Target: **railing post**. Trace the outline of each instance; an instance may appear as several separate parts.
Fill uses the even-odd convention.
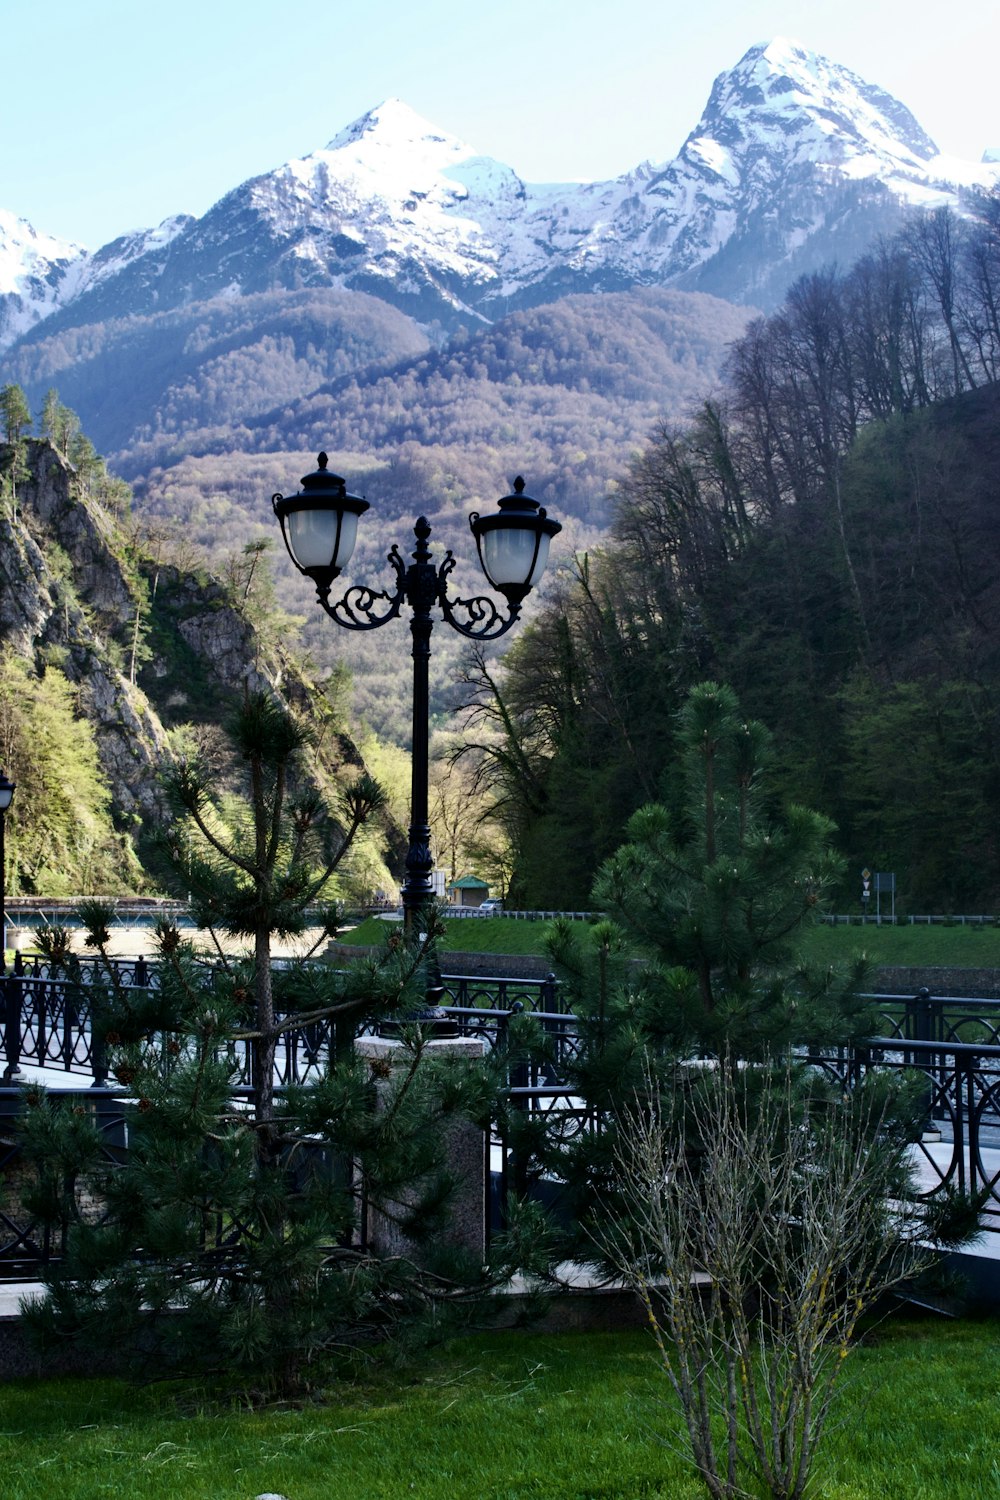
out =
[[[871,1048],[865,1045],[856,1045],[851,1050],[852,1055],[848,1065],[848,1075],[853,1086],[859,1086],[863,1080],[864,1071],[870,1067],[872,1059]]]
[[[527,1164],[523,1150],[515,1147],[512,1152],[513,1182],[513,1189],[519,1198],[524,1198],[527,1190]],[[527,1058],[516,1063],[509,1073],[511,1089],[528,1089],[531,1084],[531,1070]],[[511,1099],[512,1106],[526,1113],[530,1112],[532,1101],[524,1094],[518,1099]],[[506,1202],[504,1208],[506,1214]]]
[[[558,982],[555,974],[550,972],[542,983],[540,991],[541,1009],[544,1011],[555,1012],[558,1001]]]
[[[913,1039],[922,1042],[933,1042],[939,1039],[937,1033],[940,1028],[940,1006],[936,1015],[929,989],[921,987],[912,1001]],[[919,1059],[907,1052],[904,1057],[905,1065],[918,1067],[928,1076],[923,1098],[925,1130],[933,1126],[933,1101],[935,1086],[940,1087],[943,1080],[941,1065],[943,1059],[936,1053],[925,1054]]]
[[[91,1042],[92,1088],[103,1088],[107,1087],[108,1071],[107,1047],[104,1029],[96,1027],[92,1000],[87,1000],[87,1007],[90,1015],[91,1035]]]
[[[21,998],[23,985],[19,978],[8,975],[0,975],[0,989],[3,993],[3,1007],[6,1065],[2,1078],[3,1083],[10,1083],[22,1077],[19,1066],[21,1055],[22,1040],[21,1033]]]
[[[953,1117],[953,1155],[957,1167],[958,1181],[957,1186],[960,1193],[966,1193],[975,1177],[975,1162],[972,1150],[974,1111],[974,1100],[972,1096],[972,1081],[975,1060],[957,1052],[954,1056],[954,1068],[953,1072],[955,1093]]]
[[[76,1023],[76,1009],[72,1002],[68,991],[64,991],[62,1014],[62,1037],[60,1051],[64,1070],[69,1072],[72,1066],[73,1052],[73,1027]]]
[[[930,993],[926,987],[920,987],[911,1001],[907,1001],[907,1018],[910,1023],[907,1028],[907,1033],[911,1040],[928,1041],[933,1039],[930,1032],[931,1022],[929,1003]]]
[[[509,1221],[509,1200],[512,1192],[524,1197],[527,1184],[527,1167],[522,1152],[518,1151],[511,1138],[512,1115],[515,1110],[522,1111],[530,1108],[530,1101],[525,1097],[515,1098],[514,1089],[528,1087],[530,1080],[529,1064],[525,1058],[512,1064],[508,1063],[506,1108],[501,1111],[501,1127],[498,1139],[500,1151],[500,1171],[498,1217],[500,1228],[507,1228]],[[523,1008],[519,1001],[508,1013],[501,1013],[498,1025],[498,1045],[506,1045],[511,1014],[519,1013]]]
[[[50,1016],[52,1010],[58,1008],[60,988],[50,982],[45,982],[37,990],[28,989],[21,992],[28,1005],[21,1008],[34,1013],[36,1026],[36,1061],[39,1066],[45,1066],[47,1061]],[[65,1000],[65,986],[62,986],[62,995]]]

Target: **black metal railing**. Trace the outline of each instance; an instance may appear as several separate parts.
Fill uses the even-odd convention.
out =
[[[924,1136],[913,1148],[922,1196],[929,1198],[952,1189],[983,1196],[982,1229],[1000,1233],[1000,1002],[936,997],[923,990],[914,995],[872,996],[881,1033],[849,1048],[806,1050],[802,1058],[850,1090],[872,1071],[917,1075],[924,1080],[926,1112]],[[127,1105],[120,1092],[109,1088],[106,1052],[92,1030],[89,989],[94,973],[74,981],[48,976],[42,965],[0,978],[0,1012],[5,1068],[0,1094],[0,1176],[17,1152],[12,1122],[21,1093],[9,1086],[24,1065],[86,1078],[90,1087],[71,1093],[78,1106],[99,1115],[113,1161],[127,1146]],[[578,1018],[566,1009],[565,993],[551,975],[544,980],[444,976],[443,1020],[448,1034],[481,1038],[487,1050],[504,1043],[512,1017],[529,1011],[545,1035],[544,1057],[513,1063],[508,1080],[508,1103],[512,1111],[544,1118],[552,1138],[568,1143],[582,1131],[600,1130],[603,1121],[571,1092],[571,1066],[580,1045]],[[275,1058],[277,1087],[308,1082],[327,1071],[338,1040],[329,1020],[281,1036]],[[44,1265],[58,1252],[31,1224],[22,1224],[6,1193],[0,1213],[0,1279],[20,1275],[28,1265]],[[525,1190],[527,1168],[513,1145],[520,1132],[501,1122],[491,1140],[493,1226],[501,1225],[508,1192]],[[227,1046],[236,1091],[249,1094],[253,1041],[240,1041]],[[155,983],[155,971],[136,960],[122,969],[122,982],[139,978]]]
[[[56,1228],[27,1209],[25,1190],[29,1169],[22,1152],[20,1121],[31,1096],[30,1089],[0,1087],[0,1282],[34,1281],[59,1264],[65,1253],[67,1228]],[[140,1105],[119,1089],[105,1088],[59,1091],[59,1106],[91,1121],[101,1141],[97,1171],[91,1179],[77,1184],[77,1208],[82,1219],[97,1226],[105,1220],[106,1210],[97,1181],[104,1169],[122,1167],[127,1157],[132,1117]],[[198,1250],[208,1276],[218,1260],[231,1254],[250,1229],[235,1216],[207,1213],[200,1220]],[[332,1154],[320,1144],[313,1149],[297,1150],[294,1170],[300,1179],[317,1172],[326,1175],[337,1170]],[[362,1203],[357,1228],[347,1236],[353,1248],[365,1246],[368,1221]],[[233,1097],[249,1105],[251,1090],[234,1086]]]
[[[441,1004],[463,1008],[511,1010],[518,1006],[527,1011],[554,1011],[566,1008],[564,997],[565,992],[553,973],[543,979],[513,978],[498,976],[462,976],[445,974],[441,976],[444,991]]]
[[[21,1150],[20,1117],[27,1103],[22,1088],[0,1087],[0,1281],[24,1281],[36,1279],[45,1269],[62,1259],[65,1249],[65,1231],[57,1231],[26,1209],[24,1199],[26,1166]],[[92,1088],[60,1095],[64,1107],[88,1118],[100,1133],[103,1162],[111,1167],[123,1164],[128,1146],[127,1122],[130,1106],[115,1089]],[[105,1207],[96,1197],[81,1204],[81,1211],[92,1223],[101,1223]]]
[[[935,1042],[911,1041],[901,1047],[896,1037],[876,1037],[834,1056],[810,1056],[810,1060],[847,1088],[856,1086],[869,1071],[902,1072],[925,1079],[925,1130],[912,1149],[920,1180],[920,1197],[926,1200],[949,1190],[981,1196],[980,1227],[986,1232],[1000,1232],[1000,1046],[950,1042],[945,1047]]]
[[[117,983],[142,987],[154,986],[158,983],[156,962],[147,961],[143,956],[103,959],[96,956],[85,955],[73,957],[73,967],[79,974],[79,983],[90,984],[100,977],[107,977],[108,964]],[[21,950],[16,950],[8,977],[26,979],[50,979],[69,984],[64,966],[51,964],[44,956],[36,955],[26,960]],[[4,971],[0,970],[0,983],[4,977]]]
[[[936,1042],[944,1044],[972,1042],[1000,1046],[1000,1000],[971,997],[935,997],[925,988],[912,995],[883,995],[867,997],[878,1002],[878,1010],[887,1035],[907,1041]]]
[[[108,1079],[106,1051],[92,1027],[90,987],[99,980],[100,968],[89,962],[82,966],[77,979],[56,975],[42,960],[0,979],[0,1025],[2,1029],[3,1079],[10,1082],[24,1065],[89,1076],[95,1088],[103,1087]],[[443,976],[444,1011],[468,1035],[474,1034],[479,1018],[529,1011],[537,1015],[548,1031],[558,1030],[564,1012],[558,1010],[560,991],[553,975],[543,980],[455,976]],[[276,1057],[277,1083],[305,1083],[325,1068],[334,1039],[330,1021],[320,1021],[281,1037]],[[116,979],[120,997],[127,1000],[131,993],[139,1000],[143,991],[156,983],[156,967],[139,959],[116,961]],[[228,1051],[240,1084],[248,1084],[252,1075],[252,1042],[236,1042]],[[492,1034],[489,1021],[479,1027],[484,1036]]]

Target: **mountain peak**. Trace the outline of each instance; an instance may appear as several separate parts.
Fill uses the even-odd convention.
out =
[[[811,61],[820,56],[795,39],[779,35],[750,47],[736,66],[740,67],[749,61],[760,59],[773,69],[784,68],[809,67]]]
[[[472,154],[472,148],[441,130],[410,107],[406,102],[391,96],[345,127],[329,142],[325,150],[336,151],[363,141],[381,145],[390,145],[404,143],[428,142],[457,149],[465,154]]]
[[[889,93],[791,38],[779,36],[750,48],[733,69],[717,77],[705,112],[691,139],[722,132],[762,138],[794,157],[804,145],[813,159],[842,165],[849,159],[877,160],[903,171],[921,170],[939,151],[909,110]]]
[[[88,257],[76,247],[44,244],[32,229],[0,214],[0,348],[25,335],[57,309],[62,323],[156,312],[202,300],[308,287],[332,287],[382,296],[422,322],[479,320],[521,302],[552,300],[569,292],[649,285],[683,285],[770,306],[797,273],[825,259],[849,258],[911,210],[948,204],[962,211],[962,188],[993,186],[1000,173],[989,157],[982,167],[942,158],[910,112],[891,95],[789,37],[777,36],[751,46],[733,68],[717,77],[702,117],[674,159],[600,183],[527,185],[514,170],[435,126],[401,99],[390,96],[342,129],[326,146],[240,184],[197,221],[168,221],[158,229],[124,237]]]
[[[79,283],[81,269],[86,263],[87,253],[82,246],[38,231],[26,220],[0,208],[0,350],[54,311],[63,298],[73,294]]]

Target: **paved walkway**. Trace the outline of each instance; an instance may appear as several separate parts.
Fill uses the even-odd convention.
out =
[[[22,1299],[36,1300],[44,1294],[44,1288],[39,1282],[25,1282],[21,1283],[0,1283],[0,1320],[17,1317],[20,1313]]]
[[[913,1147],[912,1151],[916,1172],[918,1189],[922,1191],[933,1189],[949,1166],[952,1154],[952,1142],[943,1140],[939,1142],[925,1142],[922,1147]],[[1000,1261],[1000,1229],[992,1231],[985,1231],[967,1246],[963,1246],[961,1253],[978,1259]],[[982,1165],[989,1181],[995,1180],[1000,1171],[1000,1148],[981,1148]],[[936,1172],[932,1162],[941,1170]]]

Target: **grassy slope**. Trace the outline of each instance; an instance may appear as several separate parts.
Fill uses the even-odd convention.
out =
[[[1000,929],[969,927],[877,927],[869,924],[863,928],[831,927],[823,925],[812,928],[805,936],[803,952],[813,960],[831,962],[863,951],[874,963],[887,965],[943,967],[1000,967]]]
[[[952,927],[868,927],[814,927],[807,932],[803,944],[803,955],[818,962],[836,962],[863,951],[877,964],[911,966],[1000,967],[1000,928]],[[546,922],[487,918],[462,918],[446,924],[444,951],[543,954],[542,941],[547,926]],[[381,940],[386,924],[371,919],[344,936],[346,942],[375,943]]]
[[[442,947],[444,951],[526,954],[542,955],[542,941],[548,926],[547,922],[486,918],[459,918],[446,923]],[[365,945],[380,943],[389,924],[376,918],[367,920],[357,927],[343,934],[344,943]]]
[[[93,1500],[97,1497],[142,1500],[246,1500],[267,1491],[300,1500],[523,1500],[695,1500],[704,1493],[675,1447],[681,1440],[676,1413],[644,1333],[548,1336],[513,1334],[475,1337],[426,1359],[420,1373],[334,1396],[330,1405],[259,1412],[207,1409],[187,1387],[133,1387],[114,1381],[23,1382],[0,1388],[0,1452],[5,1500]],[[996,1394],[1000,1371],[999,1324],[912,1322],[884,1327],[877,1340],[851,1357],[837,1412],[815,1469],[825,1500],[985,1500],[998,1494]]]

